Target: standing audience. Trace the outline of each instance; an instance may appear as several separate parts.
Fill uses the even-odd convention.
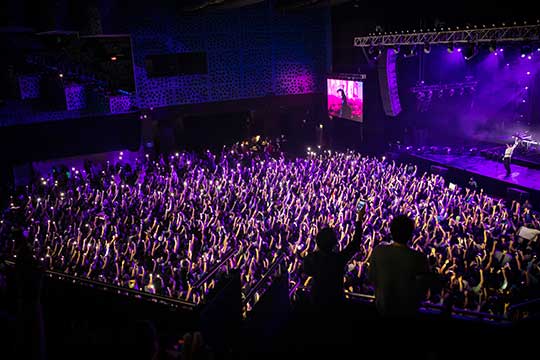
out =
[[[519,238],[516,233],[520,226],[540,229],[540,219],[535,211],[517,202],[508,204],[475,190],[449,190],[442,176],[417,173],[416,168],[350,152],[325,151],[290,160],[274,147],[271,152],[242,143],[223,149],[222,153],[182,153],[154,158],[145,155],[131,165],[120,160],[104,164],[87,164],[81,169],[63,169],[52,174],[47,174],[10,199],[9,206],[0,217],[0,252],[11,258],[16,254],[16,247],[9,235],[12,227],[24,229],[31,240],[33,254],[42,267],[93,280],[200,303],[215,285],[213,279],[195,288],[197,281],[230,250],[240,250],[224,267],[240,269],[243,288],[250,289],[282,253],[286,256],[291,288],[297,289],[309,282],[302,270],[303,259],[320,245],[319,254],[309,258],[306,268],[310,274],[315,274],[309,262],[337,261],[338,255],[349,244],[359,251],[345,267],[345,290],[364,294],[375,294],[368,280],[369,258],[378,244],[391,241],[391,222],[403,213],[416,224],[408,249],[397,240],[389,250],[398,254],[416,252],[423,253],[432,271],[440,276],[445,286],[427,294],[428,301],[440,305],[453,293],[456,307],[505,315],[509,304],[540,295],[540,268],[538,244]],[[369,200],[369,210],[365,215],[362,240],[355,240],[356,204],[360,198]],[[336,286],[339,270],[326,281],[320,276],[313,276],[313,286]],[[335,255],[329,252],[328,242],[337,242]],[[334,230],[321,231],[319,241],[315,241],[318,230],[326,226]],[[323,301],[323,296],[315,287],[313,295]],[[15,209],[20,209],[21,216],[12,216]],[[381,269],[375,264],[375,275]]]

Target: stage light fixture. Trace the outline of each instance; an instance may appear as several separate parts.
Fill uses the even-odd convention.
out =
[[[466,60],[469,60],[473,58],[477,53],[477,48],[476,44],[469,44],[468,47],[467,45],[463,51],[463,55]]]
[[[404,52],[404,56],[405,58],[412,57],[416,55],[416,50],[414,45],[412,45],[405,51]]]
[[[430,44],[427,42],[424,44],[424,48],[423,46],[424,53],[429,54],[431,50]]]
[[[453,53],[454,49],[454,45],[453,43],[449,43],[447,47],[447,52],[449,53]]]
[[[375,57],[379,57],[382,53],[383,52],[383,48],[384,47],[381,46],[377,47],[377,48],[375,52]]]
[[[529,45],[525,45],[520,48],[521,57],[523,58],[529,55],[530,55],[531,51],[531,47]]]
[[[490,53],[494,53],[492,52],[496,51],[497,47],[496,49],[496,43],[497,42],[493,41],[491,43],[490,41],[489,49]]]

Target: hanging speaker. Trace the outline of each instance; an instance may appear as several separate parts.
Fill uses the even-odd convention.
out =
[[[397,55],[394,49],[390,48],[385,48],[382,52],[378,59],[378,65],[377,63],[380,92],[384,110],[386,115],[394,117],[398,115],[401,111],[401,108],[398,90],[396,68]]]

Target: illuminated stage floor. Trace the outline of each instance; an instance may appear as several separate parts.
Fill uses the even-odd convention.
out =
[[[532,190],[536,191],[540,191],[540,170],[528,168],[523,166],[512,164],[511,167],[512,172],[510,176],[506,177],[506,172],[502,163],[487,159],[481,156],[458,155],[418,154],[409,154],[413,157],[426,160],[442,166],[468,172],[476,179],[480,186],[482,186],[482,181],[478,176],[492,179],[503,183],[510,187],[514,186],[520,188]]]

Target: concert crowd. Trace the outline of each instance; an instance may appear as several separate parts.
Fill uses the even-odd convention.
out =
[[[269,146],[254,148],[239,143],[216,154],[209,152],[198,154],[185,152],[153,158],[147,155],[132,164],[121,161],[103,164],[87,163],[80,169],[65,169],[42,175],[21,194],[12,197],[9,207],[3,212],[0,225],[1,253],[10,257],[15,257],[17,244],[11,233],[19,228],[33,245],[34,253],[45,268],[112,284],[199,303],[216,284],[213,279],[199,287],[193,285],[232,249],[236,253],[225,265],[230,268],[239,268],[244,289],[250,289],[281,254],[285,255],[292,288],[309,288],[310,279],[302,274],[302,259],[316,248],[314,239],[321,226],[335,227],[341,249],[352,239],[357,202],[361,199],[368,200],[364,236],[360,251],[347,266],[345,290],[365,294],[374,294],[367,277],[370,254],[375,246],[384,241],[391,241],[389,225],[393,217],[403,213],[414,219],[416,226],[411,247],[427,254],[432,271],[442,279],[440,287],[431,289],[426,296],[429,302],[441,305],[449,300],[457,308],[505,315],[509,305],[539,295],[540,266],[537,242],[522,239],[515,235],[521,226],[540,229],[540,218],[528,203],[506,202],[489,196],[481,190],[465,188],[450,189],[440,175],[418,174],[416,167],[352,152],[310,151],[303,157],[289,158],[275,148]]]

